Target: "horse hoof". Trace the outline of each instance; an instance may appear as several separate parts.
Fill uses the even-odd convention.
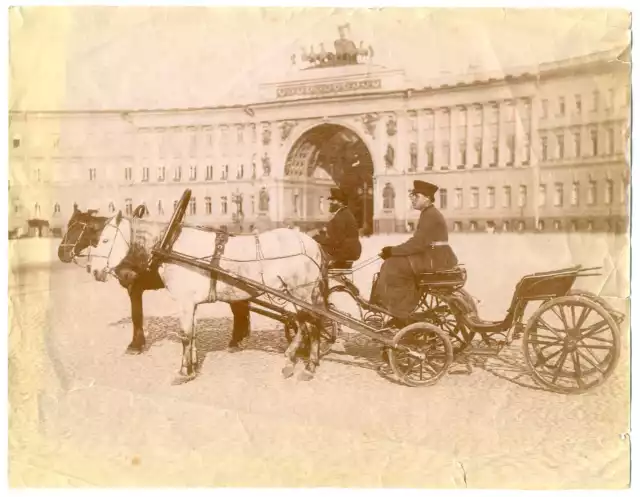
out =
[[[124,354],[131,355],[137,355],[142,354],[143,350],[143,347],[133,346],[129,345],[126,350]]]
[[[172,384],[174,386],[181,385],[185,383],[189,382],[196,378],[197,375],[194,373],[187,375],[180,373],[173,379]]]
[[[293,376],[295,370],[295,366],[291,365],[286,365],[282,370],[282,374],[285,379],[289,378],[292,376]]]
[[[241,351],[242,349],[237,345],[230,346],[232,345],[228,346],[227,351],[230,353],[236,353]]]
[[[315,374],[305,369],[299,373],[298,378],[299,381],[309,381],[313,379]]]

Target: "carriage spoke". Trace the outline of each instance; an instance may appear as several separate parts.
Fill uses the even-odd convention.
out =
[[[579,356],[576,350],[572,352],[572,357],[574,365],[574,371],[575,379],[580,389],[585,388],[585,384],[582,378],[582,374]]]
[[[576,322],[575,306],[571,306],[572,325],[573,328],[575,328]]]
[[[584,359],[595,368],[602,374],[606,374],[605,373],[600,366],[600,365],[593,361],[587,356],[579,349],[576,349],[576,352]]]
[[[538,320],[538,328],[542,327],[544,329],[551,332],[556,335],[559,339],[563,339],[563,337],[559,334],[563,331],[550,326],[541,316]]]
[[[559,318],[562,322],[566,330],[570,328],[567,322],[566,317],[564,314],[564,308],[560,306],[560,312],[556,311],[556,307],[555,306],[550,309],[559,317]]]
[[[588,345],[581,342],[579,342],[580,344],[575,347],[582,348],[587,349],[587,350],[591,349],[598,350],[609,350],[614,349],[613,344],[609,345]]]
[[[562,349],[562,354],[558,361],[554,367],[556,370],[552,379],[552,383],[556,383],[566,359],[568,352],[566,349]]]
[[[597,339],[591,336],[597,334],[603,331],[604,326],[608,326],[607,320],[603,320],[589,327],[581,334],[582,338],[588,338]]]
[[[575,329],[580,329],[586,320],[587,316],[591,313],[591,307],[584,307],[582,312],[575,326]]]
[[[557,356],[559,354],[565,349],[563,348],[546,357],[544,355],[540,354],[538,354],[538,363],[536,363],[536,366],[544,365],[545,364],[550,360]],[[541,363],[540,360],[544,360]]]

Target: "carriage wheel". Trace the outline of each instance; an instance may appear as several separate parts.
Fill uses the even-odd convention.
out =
[[[424,293],[420,301],[413,314],[419,314],[423,320],[434,325],[448,333],[454,350],[454,354],[461,352],[469,346],[475,335],[475,332],[467,330],[463,325],[459,323],[453,310],[446,297],[439,296],[434,294]],[[468,313],[477,313],[477,308],[473,299],[465,290],[461,289],[451,293],[452,297],[459,297],[459,302],[463,302],[465,307],[463,312]]]
[[[601,384],[613,373],[619,359],[620,351],[620,333],[617,325],[610,313],[597,302],[587,297],[574,295],[556,298],[546,302],[531,316],[524,333],[523,350],[527,364],[538,382],[556,392],[570,394],[584,392]]]
[[[453,348],[447,333],[428,323],[414,323],[400,330],[395,336],[393,341],[395,348],[388,350],[391,368],[399,380],[408,386],[425,386],[434,384],[447,372],[453,361]],[[414,356],[410,352],[422,354],[422,358]]]
[[[323,319],[320,331],[320,345],[319,349],[320,353],[320,357],[324,357],[331,352],[332,347],[335,342],[337,337],[338,325],[333,321]],[[293,340],[298,330],[297,324],[293,321],[285,323],[284,331],[286,339],[289,345]],[[300,353],[305,356],[309,356],[309,350],[307,341],[305,341],[300,349]],[[335,307],[330,304],[329,307],[330,309]]]

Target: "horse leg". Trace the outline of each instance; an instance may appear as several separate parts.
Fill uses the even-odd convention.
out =
[[[133,282],[128,289],[128,292],[130,299],[133,330],[133,335],[131,343],[127,346],[126,353],[129,354],[139,354],[143,352],[145,345],[145,339],[143,327],[143,290],[141,284]]]
[[[198,304],[188,304],[183,306],[180,316],[181,326],[181,339],[183,347],[183,353],[181,367],[178,374],[172,383],[175,385],[181,384],[196,378],[197,360],[197,352],[195,344],[195,315]]]
[[[297,332],[291,343],[285,352],[286,363],[282,370],[283,378],[288,378],[292,376],[294,372],[296,363],[296,355],[298,350],[302,344],[304,339],[305,330],[304,329],[304,324],[301,320],[300,322],[298,322]]]
[[[320,342],[320,330],[315,320],[313,322],[305,323],[305,325],[309,339],[309,356],[307,359],[305,369],[299,373],[298,379],[302,381],[309,381],[314,377],[316,368],[319,364],[319,360],[320,354],[319,350]]]
[[[231,339],[228,345],[228,351],[232,353],[240,351],[240,346],[243,340],[250,335],[250,318],[249,301],[237,301],[230,304],[234,319]]]

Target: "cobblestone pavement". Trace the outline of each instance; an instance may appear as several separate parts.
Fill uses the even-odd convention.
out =
[[[580,396],[562,396],[538,388],[524,368],[519,342],[468,375],[448,375],[433,387],[413,388],[397,385],[378,364],[379,347],[343,331],[344,351],[327,355],[312,382],[281,379],[285,341],[282,329],[261,316],[252,316],[253,332],[245,350],[233,355],[225,351],[230,334],[231,315],[226,304],[208,304],[198,311],[198,347],[205,357],[198,379],[178,387],[170,384],[180,365],[181,346],[172,333],[178,330],[177,307],[165,291],[145,293],[144,302],[148,350],[137,356],[123,354],[132,336],[128,297],[116,282],[96,283],[80,269],[55,263],[52,268],[38,267],[17,273],[10,283],[10,444],[11,485],[134,486],[140,485],[239,486],[488,487],[552,488],[621,487],[628,483],[628,440],[623,436],[628,426],[629,387],[628,332],[624,333],[622,359],[613,377],[599,388]]]

